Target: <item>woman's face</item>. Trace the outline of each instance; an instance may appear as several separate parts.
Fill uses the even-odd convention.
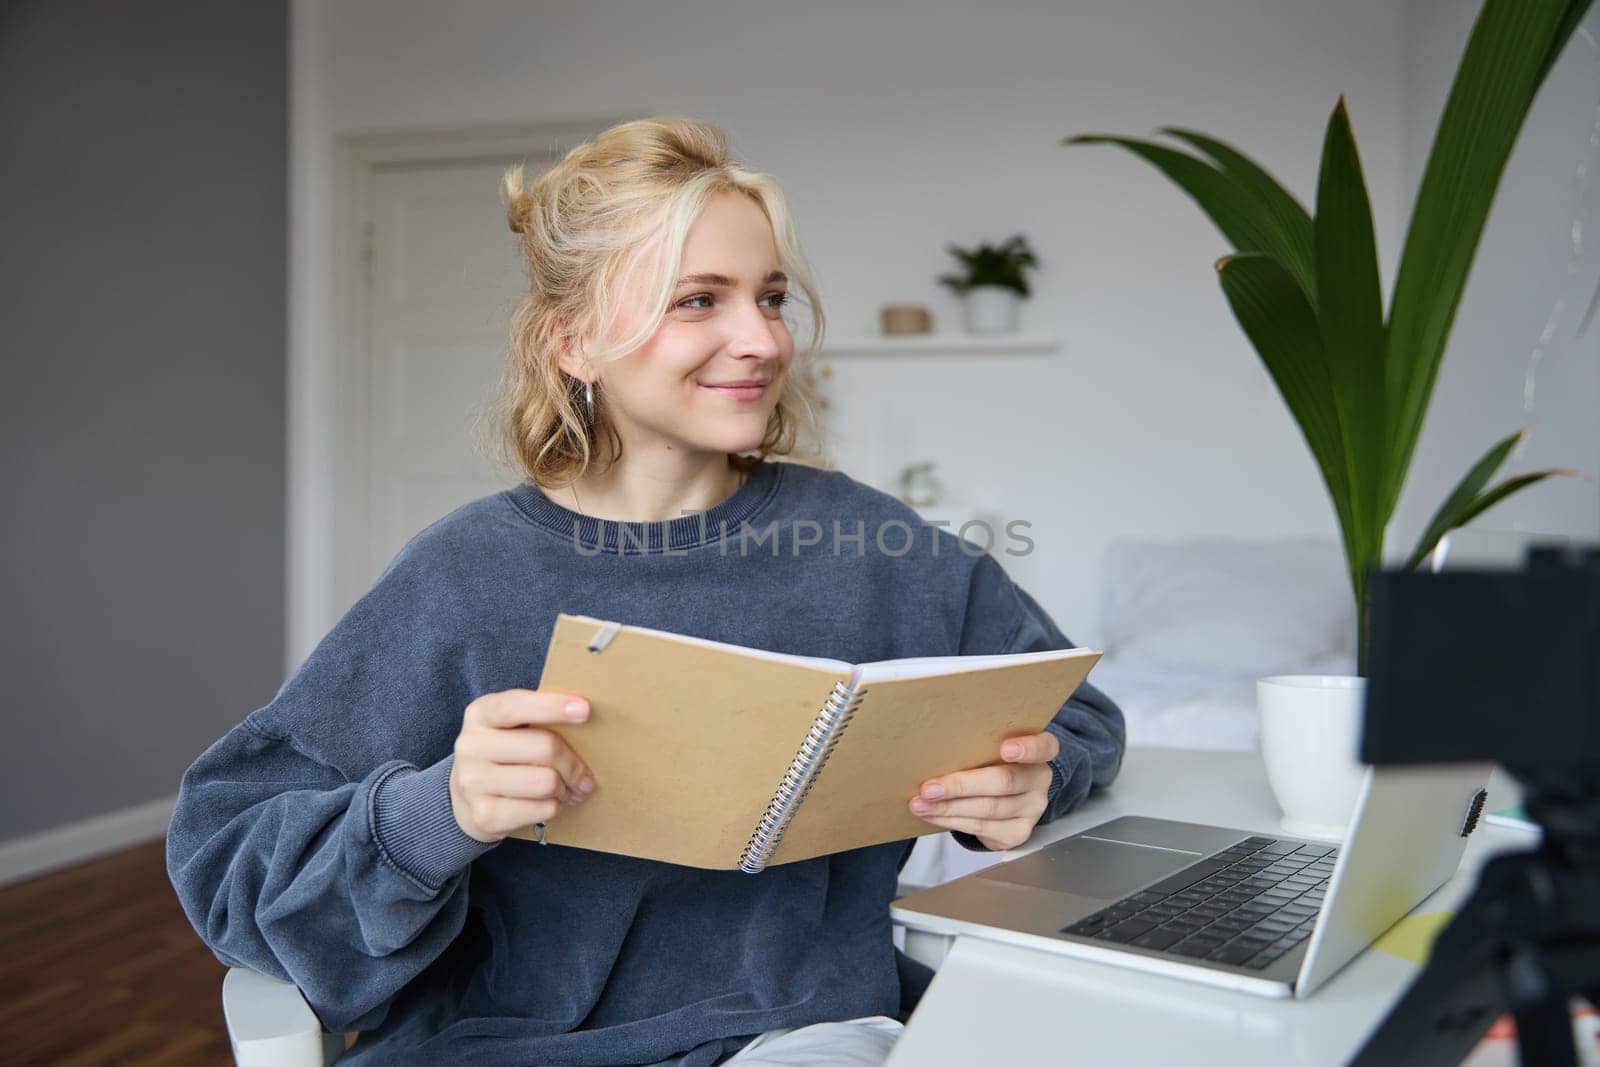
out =
[[[727,454],[756,448],[762,441],[793,355],[794,343],[781,314],[787,290],[770,224],[757,203],[739,193],[725,192],[711,196],[688,232],[675,292],[660,327],[640,348],[600,368],[599,403],[618,428],[628,452],[641,448]],[[618,329],[633,331],[645,315],[637,289],[627,290]]]

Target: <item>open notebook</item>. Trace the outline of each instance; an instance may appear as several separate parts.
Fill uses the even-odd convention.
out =
[[[942,831],[912,814],[906,804],[929,777],[997,762],[1006,738],[1039,733],[1087,676],[1102,653],[1082,648],[1007,655],[910,658],[860,664],[772,652],[582,616],[559,614],[538,688],[587,697],[591,718],[582,724],[552,726],[593,769],[599,788],[581,805],[567,806],[543,830],[544,842],[708,868],[759,872],[767,866]],[[513,836],[536,838],[533,827]]]

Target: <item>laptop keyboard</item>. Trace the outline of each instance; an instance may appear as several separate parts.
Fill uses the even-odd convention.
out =
[[[1322,903],[1338,852],[1334,847],[1278,840],[1268,837],[1252,837],[1199,862],[1066,927],[1061,932],[1098,940],[1163,951],[1185,957],[1261,970],[1309,937]]]

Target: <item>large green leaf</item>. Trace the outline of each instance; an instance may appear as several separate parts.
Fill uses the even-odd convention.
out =
[[[1316,272],[1321,284],[1317,316],[1343,442],[1355,542],[1351,553],[1363,566],[1381,559],[1383,534],[1389,516],[1380,505],[1385,470],[1384,347],[1385,343],[1381,288],[1370,204],[1344,101],[1342,96],[1329,119],[1326,131],[1314,223]]]
[[[1345,451],[1317,317],[1301,288],[1286,267],[1271,257],[1258,253],[1241,253],[1217,260],[1220,283],[1235,315],[1272,378],[1306,440],[1329,491],[1341,529],[1354,589],[1361,561],[1350,552],[1354,542]]]
[[[1462,515],[1458,525],[1464,525],[1505,498],[1529,486],[1550,477],[1583,477],[1577,471],[1562,469],[1548,469],[1526,473],[1509,478],[1486,492],[1475,501]]]
[[[1539,86],[1592,0],[1487,0],[1478,16],[1444,110],[1424,172],[1399,267],[1389,321],[1386,399],[1390,444],[1384,491],[1385,510],[1392,513],[1418,440],[1449,334],[1501,175]]]
[[[1168,176],[1196,201],[1238,252],[1265,252],[1289,266],[1303,292],[1315,294],[1314,280],[1308,275],[1309,261],[1300,245],[1304,237],[1284,227],[1275,208],[1260,196],[1253,184],[1198,158],[1170,147],[1137,139],[1098,134],[1085,134],[1064,138],[1062,144],[1117,144],[1144,158]]]
[[[1232,146],[1197,131],[1179,127],[1162,127],[1159,132],[1185,141],[1211,157],[1221,170],[1257,199],[1275,222],[1273,247],[1262,249],[1284,264],[1299,284],[1314,309],[1318,304],[1314,266],[1314,236],[1312,218],[1298,200],[1261,167]]]

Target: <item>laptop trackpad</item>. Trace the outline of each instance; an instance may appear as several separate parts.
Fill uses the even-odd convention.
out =
[[[1121,897],[1201,859],[1201,854],[1172,851],[1089,838],[1069,838],[1017,860],[1004,863],[980,872],[979,877],[1017,884],[1111,900]]]

